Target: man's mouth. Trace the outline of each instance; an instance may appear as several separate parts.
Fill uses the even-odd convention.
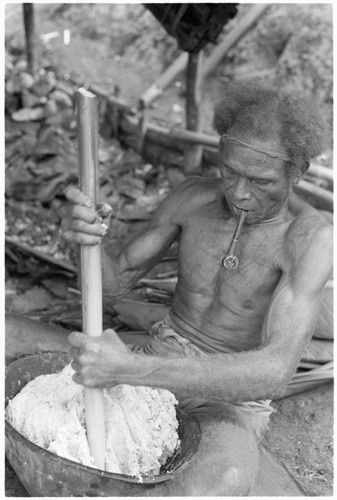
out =
[[[252,211],[245,208],[237,207],[236,205],[232,204],[232,209],[234,213],[234,215],[240,215],[242,211],[247,212],[247,216],[249,216],[252,212]]]

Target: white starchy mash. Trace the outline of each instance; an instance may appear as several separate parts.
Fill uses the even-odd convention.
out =
[[[139,477],[151,474],[158,474],[160,468],[173,453],[179,444],[178,429],[175,406],[177,402],[173,394],[166,390],[124,385],[119,385],[109,389],[104,389],[104,394],[106,445],[106,471],[120,473]],[[10,401],[6,410],[6,418],[13,427],[30,441],[58,455],[91,467],[95,467],[87,442],[85,426],[84,388],[72,380],[73,370],[69,364],[59,373],[39,376],[30,382]]]

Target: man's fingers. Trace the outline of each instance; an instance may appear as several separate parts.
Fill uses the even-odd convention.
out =
[[[81,233],[74,231],[67,231],[67,230],[62,232],[62,235],[64,239],[70,243],[74,243],[75,244],[91,246],[96,245],[101,243],[102,239],[102,237],[83,233]]]
[[[112,214],[113,209],[112,208],[108,203],[104,202],[100,203],[99,202],[96,206],[96,209],[98,213],[103,219],[108,217],[110,218]]]
[[[68,205],[66,208],[64,217],[67,218],[80,219],[90,224],[92,224],[99,221],[101,219],[100,218],[97,213],[93,208],[89,208],[78,204],[76,205]]]
[[[87,343],[89,339],[87,335],[83,333],[74,331],[75,332],[71,332],[68,337],[68,340],[72,346],[77,347],[82,347]]]
[[[82,376],[76,372],[72,375],[72,379],[78,384],[83,385]]]
[[[124,343],[122,342],[117,334],[114,329],[109,328],[109,329],[104,330],[103,333],[102,337],[104,338],[104,337],[112,340],[115,342],[121,342],[124,346]]]
[[[107,230],[107,225],[103,223],[99,224],[89,224],[86,222],[80,219],[73,219],[71,222],[71,226],[69,223],[68,228],[76,232],[89,234],[99,236],[103,236],[106,234]]]
[[[77,204],[88,207],[92,207],[93,205],[91,199],[76,187],[71,185],[72,186],[67,186],[64,191],[64,194],[68,201],[72,202],[73,204]]]
[[[72,360],[71,362],[71,366],[75,372],[81,371],[80,370],[81,366],[80,365],[76,360]]]

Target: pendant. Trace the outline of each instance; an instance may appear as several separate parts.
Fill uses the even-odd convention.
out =
[[[222,261],[222,264],[225,269],[230,269],[228,270],[236,269],[238,268],[239,262],[237,257],[233,255],[229,255],[225,257],[224,257]]]

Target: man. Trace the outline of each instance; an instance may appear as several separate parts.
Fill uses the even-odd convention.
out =
[[[227,88],[226,96],[215,109],[214,125],[221,138],[219,158],[220,179],[188,178],[164,200],[143,232],[132,239],[118,255],[107,255],[102,244],[104,293],[113,302],[119,301],[163,256],[174,241],[178,240],[178,280],[169,317],[152,327],[150,344],[142,349],[128,349],[111,329],[98,338],[89,338],[81,333],[71,333],[70,338],[75,381],[89,387],[107,387],[122,383],[166,388],[178,396],[181,407],[195,415],[201,425],[202,437],[199,449],[190,468],[160,490],[163,495],[248,495],[257,471],[257,443],[266,430],[271,412],[270,401],[282,395],[314,330],[322,292],[332,270],[332,229],[314,208],[307,205],[293,193],[293,187],[309,166],[309,158],[317,153],[322,130],[315,112],[299,100],[254,84]],[[63,221],[64,238],[69,242],[92,245],[99,243],[107,232],[107,224],[102,224],[99,213],[84,194],[72,187],[65,193],[70,203]]]

